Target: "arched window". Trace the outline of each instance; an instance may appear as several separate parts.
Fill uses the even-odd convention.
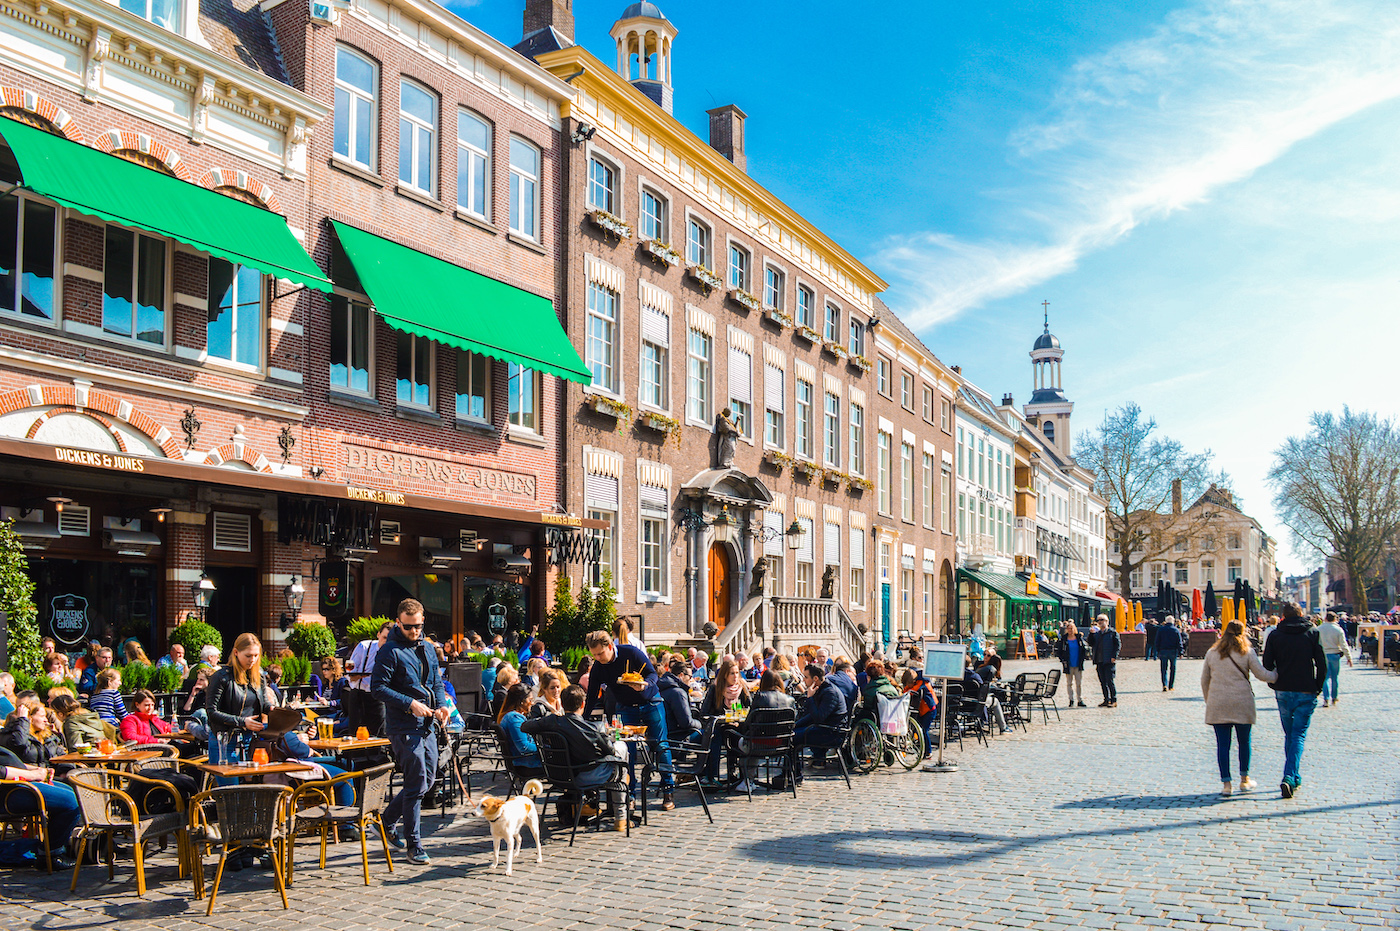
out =
[[[1054,425],[1052,421],[1046,420],[1042,426],[1042,430],[1045,436],[1049,441],[1054,442],[1055,438],[1054,433]]]

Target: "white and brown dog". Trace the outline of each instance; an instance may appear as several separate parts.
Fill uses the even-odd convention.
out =
[[[489,795],[481,798],[474,808],[475,814],[486,819],[489,823],[493,842],[493,869],[499,866],[501,840],[505,840],[507,849],[505,876],[512,874],[514,856],[523,844],[522,829],[527,823],[536,841],[537,863],[543,862],[539,825],[538,809],[532,799],[543,792],[544,788],[539,779],[530,779],[523,785],[522,794],[504,800]]]

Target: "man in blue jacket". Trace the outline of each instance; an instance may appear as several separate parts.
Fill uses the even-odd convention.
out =
[[[609,631],[591,631],[584,641],[594,661],[589,673],[589,684],[584,716],[588,717],[602,701],[604,687],[612,697],[618,715],[626,725],[645,725],[648,741],[661,764],[668,770],[672,764],[664,705],[657,686],[657,673],[646,653],[631,644],[615,644]],[[674,810],[674,775],[662,774],[663,799],[661,809]],[[634,777],[632,783],[635,789],[637,781]]]
[[[449,714],[435,650],[423,642],[424,606],[416,599],[405,599],[398,605],[397,622],[375,659],[370,692],[385,705],[385,730],[403,777],[402,789],[390,802],[383,814],[386,830],[391,830],[390,841],[397,848],[409,847],[409,862],[421,865],[430,862],[421,842],[421,803],[435,781],[438,762],[438,744],[432,721],[445,723]],[[402,819],[402,832],[393,828]]]
[[[848,709],[852,707],[858,702],[859,688],[852,664],[844,659],[836,662],[825,680],[833,685],[840,691]]]
[[[1163,692],[1174,689],[1177,660],[1183,651],[1185,644],[1181,631],[1175,626],[1175,618],[1169,615],[1155,633],[1155,651],[1160,663]]]
[[[1117,630],[1111,627],[1107,615],[1101,613],[1097,618],[1098,627],[1091,642],[1092,657],[1100,683],[1104,698],[1099,707],[1113,708],[1117,706],[1116,693],[1116,662],[1121,649],[1121,639]]]
[[[797,750],[796,781],[801,784],[803,776],[801,748],[813,747],[813,765],[819,767],[825,766],[825,750],[840,747],[840,730],[845,724],[848,708],[841,690],[826,675],[824,667],[816,664],[810,664],[803,669],[803,680],[808,700],[795,723],[793,743]]]

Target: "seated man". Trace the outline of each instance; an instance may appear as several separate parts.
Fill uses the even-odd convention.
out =
[[[621,768],[627,762],[623,745],[612,740],[602,724],[588,721],[580,714],[585,702],[585,690],[575,685],[564,690],[560,700],[564,711],[563,715],[548,715],[526,720],[519,726],[522,732],[532,736],[547,733],[563,736],[571,761],[578,771],[575,783],[582,789],[600,787],[617,780]],[[607,791],[608,811],[617,831],[627,830],[621,792],[614,788]]]
[[[96,678],[100,672],[113,666],[113,653],[110,648],[104,647],[96,650],[93,663],[85,667],[79,681],[78,692],[83,695],[92,695],[100,688],[96,683]]]
[[[665,707],[668,738],[680,742],[697,740],[701,733],[700,723],[693,717],[690,700],[690,689],[691,679],[688,663],[683,659],[677,658],[670,661],[667,672],[658,677],[657,688]]]
[[[804,688],[808,697],[806,704],[796,720],[793,743],[798,752],[795,778],[800,783],[803,777],[801,749],[812,748],[813,765],[820,767],[825,765],[825,750],[840,746],[840,730],[846,722],[848,707],[842,691],[827,675],[821,666],[814,663],[805,667],[802,672]]]
[[[859,688],[853,665],[848,660],[840,659],[835,662],[831,670],[827,675],[826,680],[835,686],[843,696],[847,710],[851,709],[857,704],[859,697]]]

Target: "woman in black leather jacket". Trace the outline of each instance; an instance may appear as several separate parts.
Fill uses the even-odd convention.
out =
[[[205,709],[209,720],[211,762],[223,762],[224,742],[229,735],[256,734],[265,728],[264,717],[273,706],[272,696],[262,677],[260,667],[261,643],[253,633],[243,633],[236,639],[227,664],[216,671],[209,681]]]

